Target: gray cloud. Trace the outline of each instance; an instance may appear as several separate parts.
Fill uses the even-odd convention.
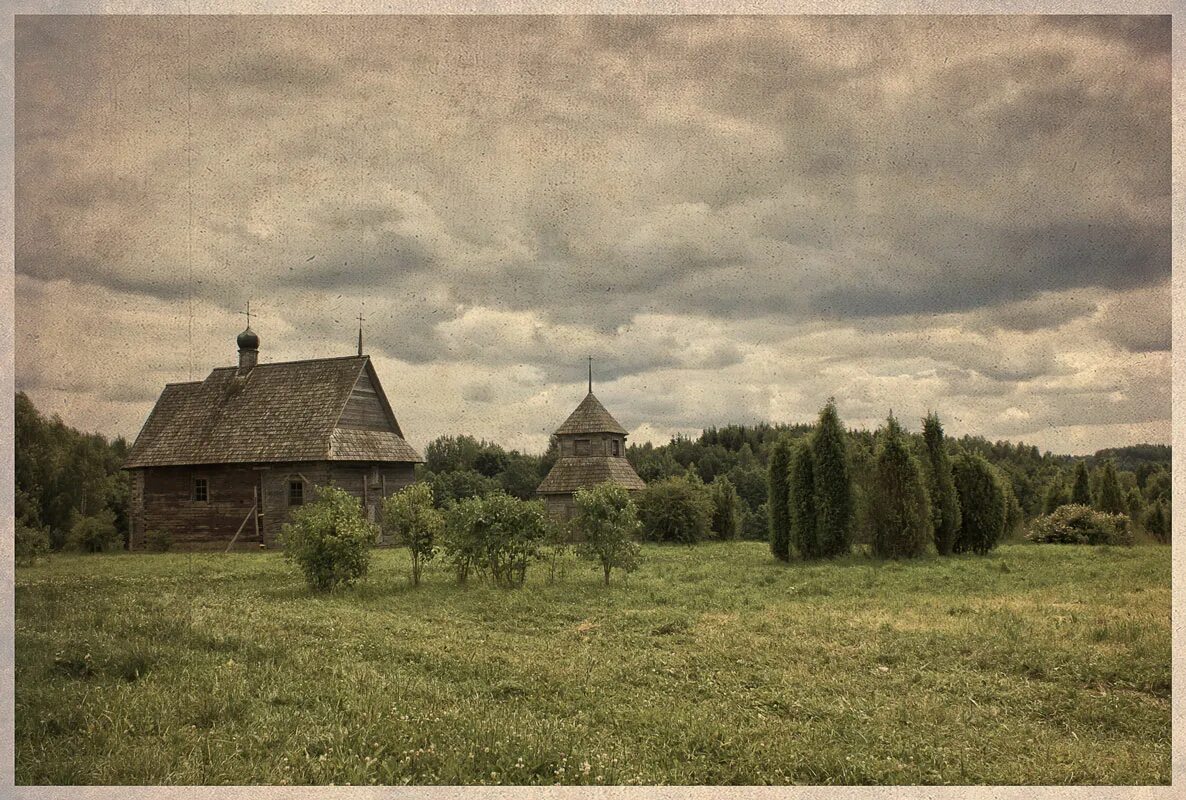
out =
[[[1168,346],[1168,314],[1158,309],[1170,262],[1169,18],[1097,17],[348,17],[22,18],[17,21],[17,269],[29,298],[52,295],[61,283],[187,314],[191,300],[230,321],[249,297],[258,305],[264,341],[293,356],[352,343],[351,318],[365,307],[368,350],[412,370],[521,370],[543,388],[528,397],[486,391],[483,375],[449,384],[476,409],[545,402],[591,354],[626,407],[620,413],[661,433],[719,414],[772,418],[851,390],[854,412],[882,403],[880,385],[910,374],[918,397],[1001,398],[1107,363],[1119,351],[1155,355]],[[742,386],[722,408],[689,403],[685,393],[721,391],[703,377],[716,373]],[[631,396],[673,380],[676,396],[655,406]],[[27,358],[18,379],[29,386],[57,385]],[[1026,424],[1021,413],[981,413],[985,427]],[[1069,403],[1057,410],[1065,427],[1089,418]],[[99,379],[85,391],[116,399]],[[800,357],[824,374],[803,378]]]

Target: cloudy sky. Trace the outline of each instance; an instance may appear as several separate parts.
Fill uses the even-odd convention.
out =
[[[831,394],[849,426],[876,426],[891,408],[913,430],[927,409],[939,409],[950,433],[1025,440],[1059,453],[1170,439],[1170,26],[1168,17],[493,18],[347,17],[19,17],[16,24],[16,384],[40,407],[83,429],[134,437],[162,387],[232,363],[249,298],[264,361],[351,354],[360,310],[366,317],[366,345],[408,438],[419,448],[441,433],[465,432],[535,451],[584,395],[585,356],[595,358],[595,391],[638,441],[664,442],[672,433],[732,422],[808,421]]]

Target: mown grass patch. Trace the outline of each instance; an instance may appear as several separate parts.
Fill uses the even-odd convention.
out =
[[[380,550],[365,583],[337,594],[316,596],[276,553],[56,556],[48,563],[18,570],[16,581],[16,774],[20,784],[781,783],[1167,783],[1170,769],[1170,549],[1007,545],[988,556],[881,563],[858,556],[816,564],[776,564],[764,544],[741,542],[682,547],[647,546],[641,570],[606,588],[594,569],[571,564],[555,584],[539,564],[519,591],[476,583],[458,588],[441,566],[429,565],[420,588],[410,588],[406,551]]]

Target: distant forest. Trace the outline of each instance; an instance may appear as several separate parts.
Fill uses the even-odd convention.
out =
[[[56,417],[43,416],[24,393],[17,393],[15,406],[15,513],[18,524],[47,531],[51,550],[67,547],[82,521],[98,517],[113,525],[126,542],[130,485],[128,475],[120,470],[129,449],[126,440],[79,432]],[[1127,511],[1138,520],[1145,509],[1160,504],[1170,509],[1170,446],[1146,445],[1105,449],[1086,457],[1055,455],[1028,444],[966,436],[948,440],[950,450],[979,453],[1007,477],[1026,521],[1050,510],[1048,505],[1072,494],[1078,463],[1085,463],[1093,482],[1098,480],[1105,460],[1115,464]],[[679,475],[710,484],[728,479],[740,498],[741,535],[749,539],[767,538],[767,462],[774,443],[784,436],[794,441],[810,434],[812,424],[778,425],[765,423],[707,428],[697,437],[677,436],[665,445],[631,444],[625,454],[641,478],[648,483]],[[555,440],[543,455],[526,454],[464,434],[438,437],[424,449],[426,463],[417,467],[418,478],[432,484],[437,505],[498,490],[529,500],[557,458]],[[849,429],[847,439],[856,500],[856,542],[867,541],[869,512],[865,489],[872,475],[875,432]],[[917,451],[922,448],[921,433],[910,433]]]

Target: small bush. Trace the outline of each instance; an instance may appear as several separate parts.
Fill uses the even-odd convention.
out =
[[[15,525],[14,559],[17,566],[23,566],[31,564],[48,554],[50,547],[50,541],[48,531],[42,527],[26,524],[23,520],[17,519]]]
[[[1025,537],[1031,541],[1041,543],[1084,544],[1097,545],[1103,544],[1128,546],[1133,544],[1134,539],[1126,516],[1119,514],[1108,514],[1083,505],[1062,505],[1052,513],[1035,519]]]
[[[148,550],[159,552],[165,552],[171,549],[173,542],[172,534],[166,530],[150,530],[145,535],[145,545]]]
[[[302,571],[311,588],[318,591],[326,591],[350,584],[366,575],[370,561],[370,548],[376,533],[373,526],[365,519],[361,505],[357,498],[340,488],[330,486],[315,489],[316,498],[293,513],[290,522],[283,526],[280,538],[285,558],[296,563]]]
[[[705,538],[709,530],[712,516],[712,503],[705,486],[683,477],[672,477],[649,485],[638,496],[636,501],[638,517],[642,523],[644,537],[653,541],[693,544]]]
[[[107,508],[95,515],[78,518],[71,527],[67,540],[70,547],[81,552],[93,553],[110,551],[118,548],[122,543],[122,538],[116,528],[114,513]]]
[[[580,489],[573,495],[578,512],[574,525],[583,533],[583,540],[579,548],[580,555],[586,559],[599,562],[603,570],[604,582],[608,586],[612,568],[618,568],[627,573],[637,568],[641,549],[634,540],[640,528],[635,506],[626,490],[617,484],[605,483],[589,489]]]
[[[383,525],[394,534],[399,541],[409,546],[412,564],[412,582],[414,586],[419,585],[423,564],[432,559],[435,553],[434,543],[443,529],[443,515],[434,506],[433,490],[431,484],[420,482],[411,485],[386,499],[383,508]]]
[[[523,501],[498,491],[482,497],[466,498],[455,503],[447,512],[443,542],[446,555],[455,568],[459,582],[464,582],[473,569],[488,574],[497,585],[518,586],[524,583],[526,570],[530,562],[538,557],[548,532],[545,510],[542,501]]]

